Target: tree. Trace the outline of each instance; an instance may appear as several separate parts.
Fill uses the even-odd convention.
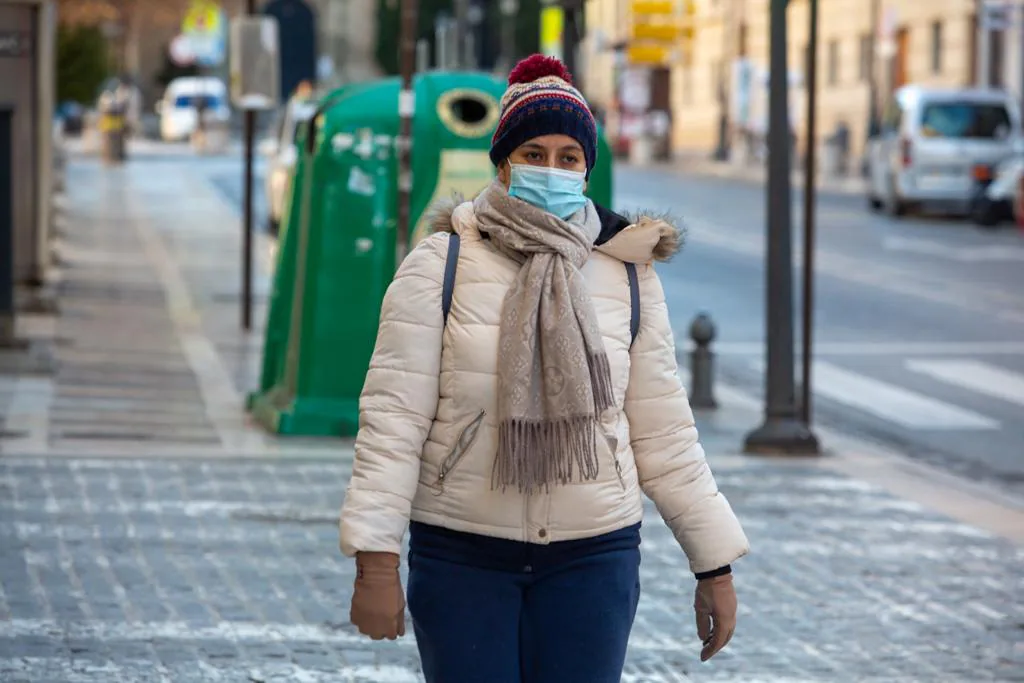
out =
[[[58,15],[62,24],[99,27],[113,36],[115,52],[114,61],[119,72],[136,70],[143,20],[149,25],[181,22],[192,0],[58,0]]]
[[[60,24],[58,28],[57,41],[56,85],[58,102],[69,100],[84,104],[91,104],[104,80],[109,74],[110,68],[108,43],[98,26]]]

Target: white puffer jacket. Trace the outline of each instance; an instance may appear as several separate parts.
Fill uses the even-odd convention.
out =
[[[445,222],[462,240],[450,317],[444,325],[441,302],[449,233],[441,231],[423,240],[403,262],[384,299],[377,342],[360,400],[360,428],[356,442],[354,467],[341,515],[341,549],[348,556],[360,551],[399,552],[409,519],[454,530],[541,544],[600,535],[639,522],[643,516],[641,490],[652,499],[684,550],[694,573],[716,570],[747,553],[748,542],[735,515],[717,487],[701,447],[685,391],[678,376],[675,350],[663,289],[650,261],[669,257],[678,248],[679,232],[664,221],[645,219],[627,227],[594,251],[583,269],[596,310],[612,372],[617,408],[607,411],[600,427],[619,445],[613,454],[606,438],[597,438],[601,466],[596,480],[551,487],[550,491],[525,497],[516,490],[492,490],[491,475],[497,440],[497,347],[503,300],[518,267],[480,236],[471,203],[463,203]],[[630,290],[624,262],[639,263],[640,329],[631,349]]]

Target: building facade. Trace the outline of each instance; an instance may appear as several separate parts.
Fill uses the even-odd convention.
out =
[[[979,0],[820,0],[817,62],[819,143],[842,123],[849,129],[852,155],[860,155],[867,134],[873,87],[877,106],[882,106],[891,89],[907,82],[955,88],[976,83],[979,46],[976,18]],[[726,115],[733,151],[743,148],[741,141],[762,135],[767,126],[767,92],[769,53],[769,0],[693,0],[696,29],[688,55],[679,50],[672,61],[672,144],[675,151],[709,152],[717,146],[723,111]],[[621,68],[625,58],[620,48],[629,40],[632,0],[590,0],[588,7],[588,95],[606,107],[614,101],[616,64]],[[799,145],[804,146],[803,134],[809,0],[789,0],[787,14],[792,126]],[[992,69],[1012,79],[1014,60],[994,59]],[[687,0],[676,0],[680,14]]]

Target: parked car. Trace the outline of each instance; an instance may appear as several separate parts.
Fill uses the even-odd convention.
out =
[[[285,207],[287,194],[292,174],[298,158],[297,140],[302,127],[315,113],[317,105],[316,101],[296,98],[290,101],[283,109],[271,134],[259,144],[260,152],[268,159],[264,179],[268,210],[268,231],[273,235],[277,236]]]
[[[187,140],[197,128],[199,111],[203,112],[204,122],[224,126],[229,123],[231,115],[228,99],[227,88],[222,80],[211,77],[184,77],[170,81],[161,100],[157,102],[156,110],[160,118],[160,134],[163,141],[180,141]]]
[[[969,89],[943,90],[906,85],[897,91],[885,115],[880,134],[868,142],[868,201],[874,209],[884,208],[891,216],[901,216],[909,209],[924,206],[960,213],[968,213],[975,190],[975,169],[979,166],[995,167],[1018,151],[1022,142],[1020,111],[1013,97],[1002,91]]]
[[[1017,154],[995,166],[979,165],[975,166],[975,189],[970,208],[971,219],[979,226],[988,227],[995,227],[1004,222],[1014,220],[1016,207],[1019,203],[1019,195],[1024,174],[1024,155]]]

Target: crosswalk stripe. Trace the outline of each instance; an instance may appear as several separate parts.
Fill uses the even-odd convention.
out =
[[[812,369],[815,394],[868,413],[886,421],[893,422],[911,429],[953,430],[1000,429],[1000,423],[983,415],[929,397],[924,395],[852,372],[823,361],[815,361]]]
[[[910,371],[926,375],[938,380],[979,393],[1024,406],[1024,375],[982,362],[973,360],[935,360],[911,359],[904,364]]]

